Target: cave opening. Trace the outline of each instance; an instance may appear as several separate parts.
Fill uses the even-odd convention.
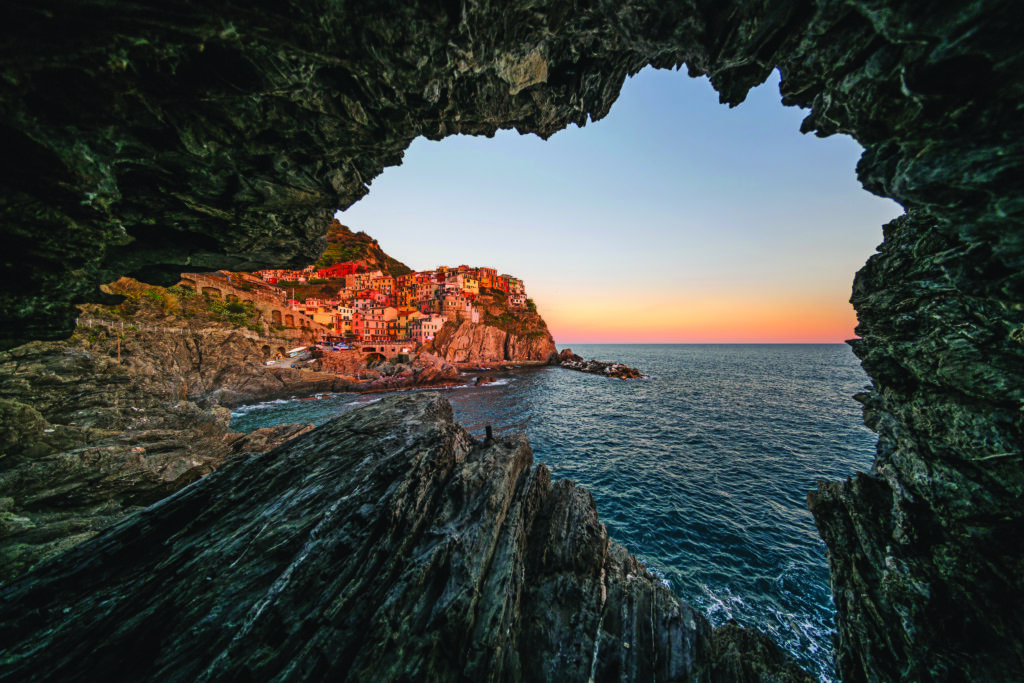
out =
[[[508,391],[502,415],[530,414],[526,429],[539,461],[592,490],[608,528],[687,601],[699,607],[717,624],[735,618],[764,630],[823,681],[832,679],[831,601],[826,560],[804,497],[819,479],[843,478],[871,468],[876,438],[863,424],[860,405],[852,398],[870,381],[843,340],[853,337],[856,320],[849,302],[852,278],[881,240],[881,226],[903,211],[893,201],[869,195],[853,173],[862,148],[846,136],[815,139],[798,131],[805,112],[780,105],[778,71],[734,110],[722,106],[707,80],[649,67],[627,81],[608,117],[581,128],[571,127],[546,140],[502,130],[493,139],[456,136],[437,142],[415,141],[401,164],[376,179],[368,196],[335,217],[378,240],[387,252],[416,270],[448,265],[492,266],[522,278],[559,345],[606,360],[631,360],[699,400],[658,402],[655,391],[627,398],[573,385],[580,405],[565,405],[556,396],[567,387],[533,378],[523,381],[551,404],[539,409],[522,392]],[[592,407],[618,401],[657,424],[657,438],[650,439],[651,424],[622,418],[616,432],[593,428],[610,416]],[[631,357],[628,345],[685,343],[686,369],[666,364],[649,350]],[[653,460],[624,467],[637,442],[666,460],[692,459],[693,467],[659,469]],[[479,406],[455,398],[458,420],[481,428],[488,421]],[[831,394],[809,401],[812,373],[834,373]],[[573,432],[588,448],[586,462],[558,435]],[[749,422],[769,420],[762,437],[750,437]],[[801,360],[796,344],[824,344]],[[759,400],[745,385],[772,397]],[[724,454],[715,473],[713,452]],[[743,379],[752,364],[761,374]],[[704,517],[701,506],[722,511]]]
[[[4,5],[4,130],[24,145],[3,160],[6,288],[0,303],[0,346],[8,350],[32,340],[65,338],[72,330],[77,302],[112,302],[96,286],[125,272],[173,273],[185,255],[197,267],[295,266],[315,252],[335,206],[350,206],[419,134],[435,140],[456,133],[489,134],[502,125],[549,136],[567,124],[607,113],[625,76],[650,63],[709,74],[725,101],[737,102],[777,64],[786,72],[786,100],[813,108],[806,130],[852,133],[867,147],[858,168],[865,186],[906,206],[909,213],[887,224],[882,248],[857,275],[854,290],[863,338],[853,345],[873,383],[862,396],[866,420],[878,433],[877,469],[870,475],[820,484],[808,503],[829,549],[839,613],[837,665],[843,680],[1021,680],[1024,667],[1020,528],[1024,326],[1020,175],[1022,160],[1020,12],[1007,0],[951,5],[824,1],[812,3],[449,3],[442,9],[416,2],[356,9],[338,4],[294,3],[286,7],[182,6],[157,20],[145,5],[78,2],[72,11],[48,12],[18,1]],[[78,424],[79,400],[50,402],[43,416],[22,400],[37,387],[15,382],[0,404],[21,457],[78,446],[89,429],[113,435],[137,414],[122,407],[162,409],[152,391],[122,396],[128,382],[104,383],[118,402],[91,396],[105,421]],[[68,665],[67,624],[111,623],[82,600],[74,611],[46,599],[66,593],[44,589],[3,606],[9,637],[22,637],[22,672]],[[29,527],[44,477],[13,480],[19,501],[0,495],[5,526],[47,540]],[[220,663],[216,636],[234,637],[231,620],[210,621],[211,631],[178,630]],[[148,462],[162,445],[108,438],[108,453]],[[132,642],[165,640],[137,630],[101,644],[113,663]],[[93,365],[80,353],[64,369],[120,371],[120,362]],[[168,235],[167,251],[138,238],[140,225]],[[81,546],[76,567],[97,567],[94,544]],[[238,667],[266,664],[264,639]],[[74,496],[85,506],[96,487],[76,485]],[[284,666],[288,657],[273,626],[269,637]],[[633,258],[621,239],[600,245]],[[95,329],[82,341],[93,347],[107,334]],[[128,594],[121,605],[143,604],[147,595]],[[89,591],[80,574],[63,585]],[[201,397],[202,384],[188,384],[188,397]],[[527,664],[548,660],[522,650]],[[473,640],[474,654],[496,649]],[[79,655],[97,650],[78,638]],[[218,477],[204,477],[198,487],[215,487]],[[45,172],[26,152],[47,159]],[[149,598],[178,592],[146,589]],[[207,582],[188,580],[184,593]],[[756,403],[778,398],[763,390]],[[187,504],[177,519],[194,517]],[[376,662],[395,663],[390,651]]]

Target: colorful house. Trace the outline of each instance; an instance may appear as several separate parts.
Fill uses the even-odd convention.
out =
[[[482,267],[477,269],[478,285],[481,288],[490,289],[494,289],[494,280],[497,275],[496,269]]]
[[[444,324],[445,320],[443,316],[435,315],[428,315],[410,321],[409,326],[409,334],[410,338],[420,344],[422,344],[432,340]]]
[[[356,273],[358,268],[362,265],[352,262],[341,262],[317,271],[317,277],[323,279],[340,279]]]

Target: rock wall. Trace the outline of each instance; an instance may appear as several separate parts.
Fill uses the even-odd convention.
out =
[[[856,278],[853,297],[861,320],[854,349],[874,379],[871,391],[860,396],[867,424],[879,434],[876,463],[870,475],[860,475],[852,481],[820,483],[808,502],[829,549],[840,636],[839,669],[845,680],[1017,680],[1024,671],[1024,622],[1015,608],[1024,597],[1024,470],[1021,466],[1024,393],[1024,330],[1019,312],[999,290],[1008,287],[1020,273],[992,271],[979,264],[999,256],[945,230],[927,213],[913,212],[886,225],[886,241]]]
[[[316,260],[332,213],[365,195],[367,184],[420,134],[435,140],[454,133],[490,134],[502,126],[547,136],[570,123],[606,115],[625,77],[648,64],[709,75],[724,102],[734,104],[778,66],[784,103],[811,108],[802,130],[820,135],[848,133],[866,147],[857,172],[866,189],[899,201],[909,213],[889,226],[880,252],[858,277],[854,297],[861,323],[855,349],[874,381],[864,403],[866,419],[879,433],[878,465],[852,483],[823,485],[810,501],[829,549],[839,618],[839,669],[845,680],[1024,678],[1018,598],[1024,556],[1020,495],[1024,434],[1020,417],[1024,316],[1024,200],[1019,181],[1024,154],[1023,15],[1013,0],[952,4],[880,3],[869,0],[779,0],[763,3],[629,0],[620,3],[480,2],[464,5],[387,2],[356,6],[318,1],[217,6],[182,0],[163,5],[11,0],[0,5],[0,115],[3,260],[0,329],[4,345],[68,334],[76,302],[101,298],[96,285],[127,273],[144,273],[148,279],[209,266],[249,270],[262,265],[299,265]]]
[[[49,563],[4,590],[0,606],[0,677],[63,680],[87,669],[93,677],[111,681],[279,679],[373,681],[425,680],[556,681],[810,681],[764,637],[730,626],[718,633],[605,533],[589,493],[571,482],[553,481],[544,465],[533,467],[530,446],[523,436],[480,443],[452,421],[451,406],[434,394],[393,397],[345,415],[262,456],[239,457],[215,473]]]
[[[548,362],[558,354],[553,339],[546,328],[523,334],[511,333],[494,326],[464,321],[458,324],[447,323],[437,334],[431,345],[434,351],[448,362],[463,365],[481,365],[522,362]]]

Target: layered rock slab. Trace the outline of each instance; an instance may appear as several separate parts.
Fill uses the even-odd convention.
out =
[[[315,381],[332,388],[332,377],[283,368],[276,377],[259,359],[259,346],[242,332],[223,325],[187,335],[141,332],[108,335],[105,329],[87,330],[69,342],[36,342],[0,354],[0,584],[130,514],[159,500],[218,468],[221,460],[233,454],[268,449],[295,431],[281,430],[246,437],[230,430],[230,412],[217,402],[301,392]]]
[[[727,666],[715,668],[711,626],[608,536],[588,492],[570,482],[552,482],[544,465],[532,466],[532,452],[524,436],[479,442],[453,422],[450,404],[433,393],[392,397],[339,418],[268,453],[240,459],[44,565],[5,588],[0,605],[0,677],[61,680],[85,670],[104,680],[342,679],[347,680],[740,680],[734,646]],[[799,669],[776,666],[777,680],[801,680]]]

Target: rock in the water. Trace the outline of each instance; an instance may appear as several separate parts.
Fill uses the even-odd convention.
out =
[[[814,679],[788,659],[764,633],[744,628],[735,621],[731,620],[715,630],[712,637],[712,683],[814,683]]]
[[[629,367],[620,363],[591,360],[585,360],[567,348],[561,351],[558,356],[558,365],[563,368],[620,379],[637,379],[645,377],[638,369]]]
[[[0,678],[62,681],[86,671],[96,680],[336,680],[655,681],[709,680],[712,673],[713,630],[702,616],[680,600],[605,533],[589,492],[568,481],[552,482],[544,465],[534,466],[526,437],[496,438],[480,444],[452,420],[451,405],[435,394],[390,397],[341,417],[268,453],[241,458],[6,586],[0,600]],[[742,643],[728,652],[728,662],[756,656],[763,664],[729,664],[729,671],[760,670],[780,681],[796,681],[791,662],[761,642],[742,655]],[[714,681],[749,679],[714,676]]]

